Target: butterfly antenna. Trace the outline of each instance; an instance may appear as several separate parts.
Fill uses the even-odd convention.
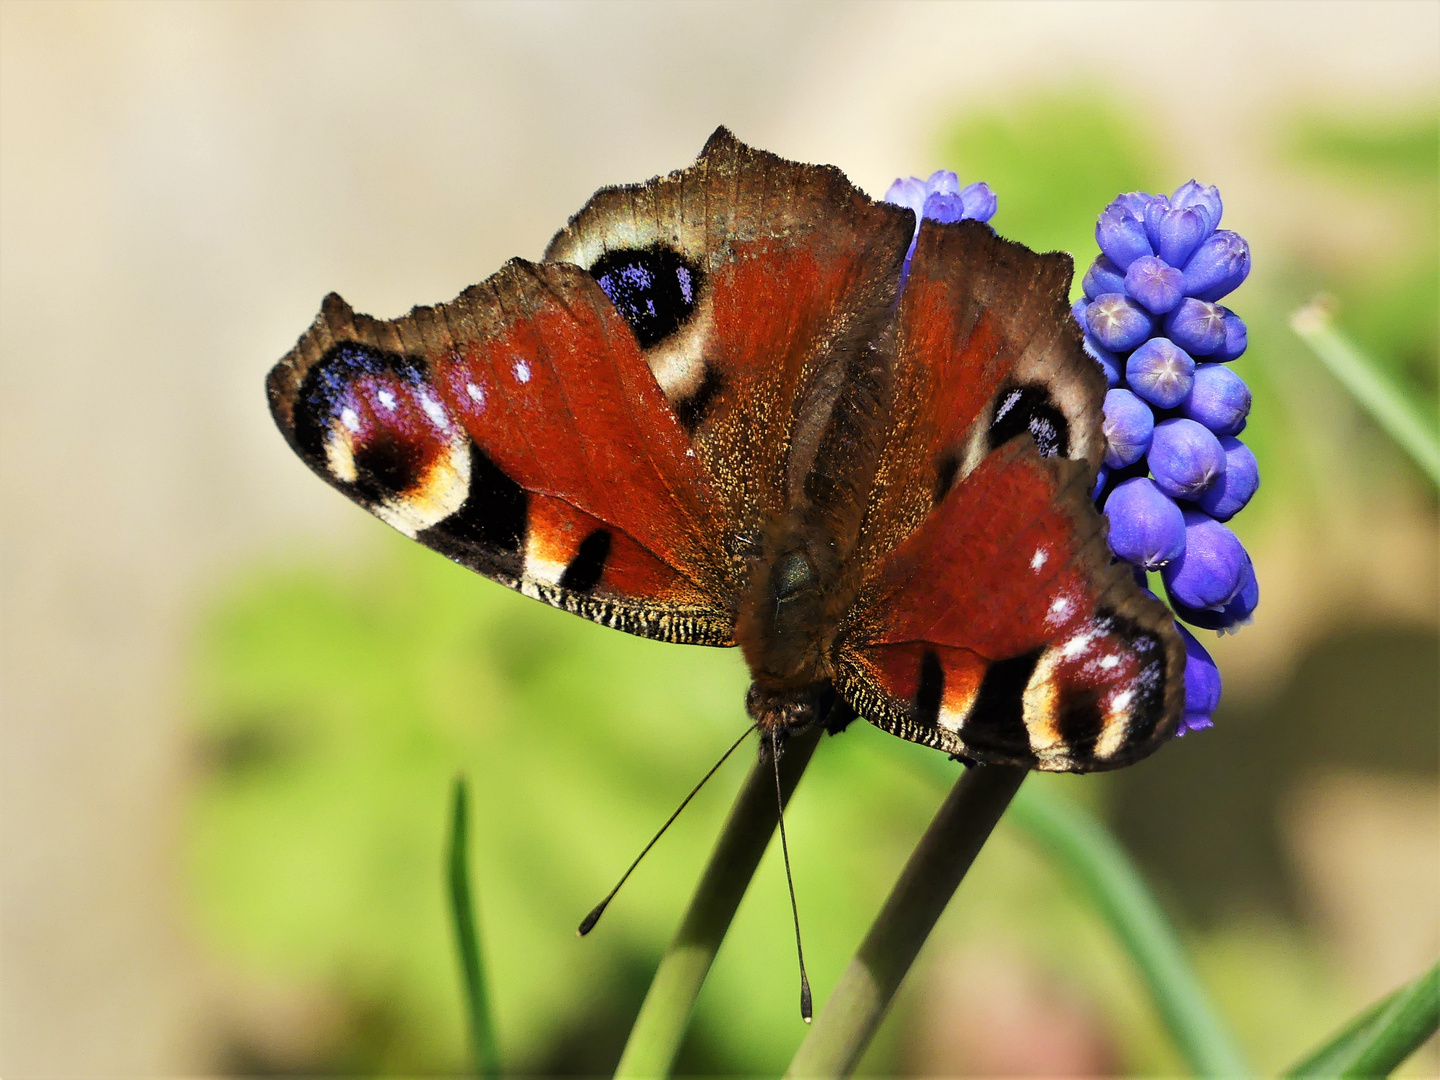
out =
[[[614,887],[586,916],[577,929],[577,935],[583,937],[593,929],[610,903],[646,855],[655,845],[707,782],[741,744],[754,728],[751,724],[700,780],[628,868]]]
[[[771,752],[775,776],[779,825],[784,863],[795,931],[801,988],[800,1000],[802,1018],[806,1024],[811,1023],[813,1017],[812,996],[804,961],[798,912],[789,857],[784,818],[784,806],[779,767],[779,754],[776,733],[771,731]]]

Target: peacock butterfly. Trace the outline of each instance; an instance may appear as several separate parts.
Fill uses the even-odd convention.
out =
[[[1103,520],[1089,499],[1102,455],[1103,374],[1085,354],[1066,299],[1073,265],[1063,253],[1038,254],[973,221],[917,223],[911,210],[870,200],[833,167],[802,165],[747,147],[721,127],[691,167],[640,185],[601,189],[552,241],[539,264],[516,259],[451,302],[385,322],[354,313],[336,294],[267,380],[272,413],[293,449],[324,479],[389,524],[453,560],[536,599],[632,634],[679,643],[740,647],[752,675],[746,710],[772,741],[819,722],[835,732],[859,715],[893,734],[970,760],[1068,772],[1114,768],[1142,758],[1172,736],[1183,708],[1185,649],[1170,615],[1108,553]]]

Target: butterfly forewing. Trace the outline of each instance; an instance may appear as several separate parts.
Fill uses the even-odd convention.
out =
[[[392,525],[470,568],[559,607],[643,636],[708,644],[729,644],[732,624],[728,562],[713,542],[719,531],[708,509],[709,484],[673,411],[661,394],[628,328],[590,277],[576,268],[515,262],[453,302],[388,323],[353,315],[340,298],[330,297],[317,323],[270,376],[271,400],[276,419],[302,457],[324,478]]]

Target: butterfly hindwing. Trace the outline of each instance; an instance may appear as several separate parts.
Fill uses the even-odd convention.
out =
[[[642,636],[704,644],[729,644],[733,622],[726,599],[733,588],[708,505],[708,479],[621,316],[589,275],[572,266],[527,264],[518,259],[450,304],[418,309],[390,323],[355,314],[337,296],[328,298],[314,326],[270,375],[272,412],[293,446],[318,474],[391,525],[466,566],[538,599]]]

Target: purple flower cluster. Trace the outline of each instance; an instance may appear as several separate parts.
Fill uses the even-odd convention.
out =
[[[920,222],[926,218],[944,223],[951,223],[966,219],[988,222],[997,210],[997,198],[986,182],[975,182],[962,188],[956,173],[946,170],[936,170],[927,180],[911,177],[895,179],[882,201],[911,209],[916,214],[916,226],[902,270],[902,280],[906,277],[918,239]]]
[[[1237,436],[1244,430],[1252,398],[1246,384],[1225,365],[1247,349],[1246,326],[1232,310],[1217,303],[1246,279],[1251,265],[1248,243],[1236,233],[1217,228],[1223,211],[1219,192],[1190,180],[1169,197],[1136,192],[1119,196],[1099,216],[1095,234],[1101,252],[1083,278],[1084,299],[1076,302],[1073,313],[1085,332],[1085,346],[1104,371],[1110,387],[1104,403],[1105,458],[1094,494],[1110,523],[1109,542],[1114,553],[1142,571],[1159,571],[1175,615],[1194,626],[1223,632],[1248,622],[1258,602],[1258,584],[1249,555],[1225,523],[1245,506],[1259,485],[1256,458]],[[1187,651],[1185,731],[1208,727],[1221,690],[1218,670],[1200,643],[1182,626]]]

